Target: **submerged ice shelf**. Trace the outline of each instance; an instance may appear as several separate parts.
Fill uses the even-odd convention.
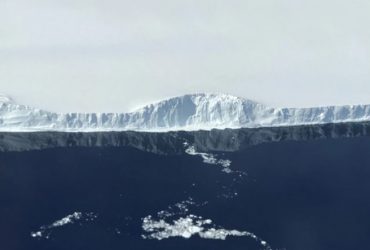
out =
[[[151,104],[130,113],[56,113],[18,104],[6,96],[0,96],[0,131],[12,132],[43,131],[89,132],[98,131],[125,131],[129,130],[140,131],[165,131],[188,130],[204,130],[234,128],[245,128],[268,127],[347,122],[370,121],[370,105],[354,105],[307,108],[274,108],[243,98],[222,94],[192,94],[171,98],[157,103]]]

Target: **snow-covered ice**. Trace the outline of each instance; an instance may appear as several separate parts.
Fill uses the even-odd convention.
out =
[[[0,131],[20,132],[27,131],[58,131],[81,132],[104,131],[123,131],[127,130],[146,131],[206,130],[232,128],[246,128],[316,124],[363,121],[370,121],[370,105],[354,105],[307,108],[274,108],[246,99],[224,94],[192,94],[171,98],[157,103],[151,104],[129,113],[56,113],[14,103],[10,98],[0,94]]]

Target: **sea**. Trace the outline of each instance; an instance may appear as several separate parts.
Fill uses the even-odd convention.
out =
[[[370,250],[370,123],[344,123],[340,124],[248,129],[233,129],[189,132],[183,131],[160,133],[138,132],[65,133],[60,132],[0,133],[0,250],[7,250],[219,250]]]

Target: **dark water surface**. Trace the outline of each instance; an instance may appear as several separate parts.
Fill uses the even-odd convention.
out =
[[[231,249],[344,250],[370,249],[370,125],[366,123],[348,124],[297,127],[188,132],[174,132],[161,134],[128,132],[79,134],[57,133],[0,133],[0,250],[55,250],[176,249]],[[212,220],[212,228],[251,233],[244,236],[228,236],[225,240],[207,239],[196,233],[191,238],[175,237],[160,240],[149,239],[152,232],[144,231],[143,220],[149,216],[158,221],[163,220],[169,225],[180,218],[187,218],[190,214]],[[77,212],[82,216],[60,226],[52,224]],[[41,236],[30,235],[41,231]],[[232,161],[230,167],[226,160]]]

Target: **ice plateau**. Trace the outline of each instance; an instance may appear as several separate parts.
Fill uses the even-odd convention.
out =
[[[358,105],[332,106],[308,108],[274,108],[246,99],[224,94],[192,94],[172,98],[151,104],[129,113],[57,113],[39,109],[24,105],[17,104],[10,98],[0,95],[0,131],[12,132],[45,131],[89,132],[98,131],[124,131],[128,130],[143,131],[205,130],[231,128],[245,128],[287,126],[330,123],[370,121],[370,105]]]

